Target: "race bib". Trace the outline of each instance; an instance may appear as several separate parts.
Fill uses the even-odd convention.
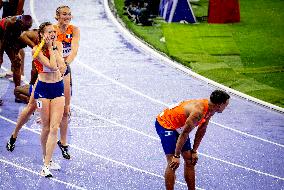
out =
[[[41,109],[42,107],[42,101],[41,100],[37,100],[37,108]]]
[[[70,55],[71,51],[71,43],[63,42],[62,41],[63,47],[63,57],[66,57]]]

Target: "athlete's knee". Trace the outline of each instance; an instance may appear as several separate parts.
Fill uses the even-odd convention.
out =
[[[47,126],[46,126],[42,128],[42,132],[45,133],[49,133],[50,132],[50,128]]]
[[[37,107],[36,102],[29,102],[26,108],[29,113],[32,113],[36,111]]]
[[[191,158],[186,158],[184,161],[185,166],[189,169],[190,169],[194,170],[195,166],[196,163],[193,163]]]
[[[70,106],[66,105],[68,106],[65,105],[64,110],[63,117],[68,117],[70,110]]]
[[[54,136],[57,136],[58,131],[59,127],[59,124],[55,123],[57,124],[50,124],[50,134]]]

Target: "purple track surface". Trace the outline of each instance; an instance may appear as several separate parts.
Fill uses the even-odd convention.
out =
[[[38,116],[32,116],[18,137],[15,150],[11,153],[6,150],[5,145],[9,138],[19,114],[25,105],[14,103],[13,84],[6,79],[0,79],[0,95],[5,102],[0,111],[0,189],[132,189],[164,189],[164,181],[163,176],[166,160],[154,127],[155,117],[168,105],[188,98],[207,98],[214,89],[206,83],[191,77],[167,65],[148,54],[141,51],[131,42],[126,40],[119,31],[107,17],[104,5],[102,0],[66,1],[51,0],[47,1],[26,1],[25,8],[25,13],[30,14],[32,9],[39,23],[46,21],[55,22],[54,17],[56,7],[63,4],[69,4],[74,16],[73,23],[81,28],[81,39],[77,60],[72,63],[73,84],[72,115],[68,136],[72,157],[70,161],[62,159],[59,149],[55,151],[54,158],[63,168],[59,171],[54,171],[54,179],[46,179],[38,175],[42,165],[41,148],[39,138],[40,127],[35,121]],[[233,189],[272,189],[277,190],[284,189],[284,115],[247,101],[238,97],[232,96],[230,106],[221,114],[216,114],[209,125],[207,132],[199,149],[200,157],[197,167],[197,188],[222,190]],[[177,178],[176,189],[187,189],[183,177],[183,165],[177,170]],[[25,72],[28,80],[31,66],[31,50],[26,47]],[[10,68],[10,62],[5,54],[3,67]]]

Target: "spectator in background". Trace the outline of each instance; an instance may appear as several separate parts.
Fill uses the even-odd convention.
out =
[[[152,25],[153,22],[151,14],[151,7],[150,9],[151,3],[150,3],[146,0],[126,0],[124,4],[125,4],[125,14],[129,16],[127,17],[132,20],[137,24],[139,24],[147,26]]]

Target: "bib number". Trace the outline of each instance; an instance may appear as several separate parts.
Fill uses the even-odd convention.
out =
[[[38,100],[37,101],[37,108],[41,109],[42,107],[42,101]]]

